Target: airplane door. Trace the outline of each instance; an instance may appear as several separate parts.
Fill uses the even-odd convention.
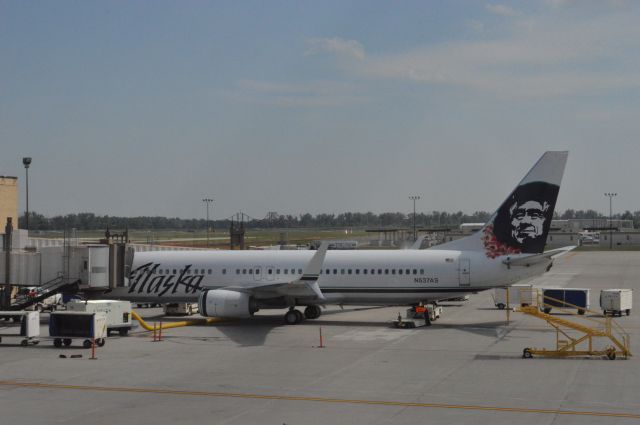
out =
[[[458,267],[459,275],[459,286],[470,286],[470,258],[459,258],[459,269]]]
[[[262,267],[258,266],[254,266],[253,269],[253,274],[254,280],[258,281],[262,280]]]

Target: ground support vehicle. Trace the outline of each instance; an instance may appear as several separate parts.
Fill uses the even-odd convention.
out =
[[[2,337],[22,337],[21,345],[26,347],[30,344],[35,345],[39,344],[40,328],[40,315],[38,311],[0,311],[0,318],[13,319],[4,326],[0,326],[0,342],[2,341]],[[5,330],[10,330],[12,329],[18,329],[18,332],[4,333]]]
[[[570,309],[577,309],[578,314],[583,315],[590,307],[590,289],[586,288],[541,288],[542,296],[540,308],[545,313],[549,314],[554,306],[565,310]]]
[[[100,347],[104,346],[106,342],[107,330],[107,317],[105,312],[88,312],[66,311],[64,312],[52,312],[50,316],[49,325],[49,335],[54,338],[54,346],[58,347],[71,345],[74,338],[79,338],[83,339],[83,348],[91,348],[93,341]]]
[[[533,292],[531,284],[516,284],[506,288],[495,288],[494,299],[494,305],[500,310],[504,309],[508,306],[525,306],[533,304]]]
[[[164,314],[169,315],[187,315],[189,316],[193,314],[198,312],[198,303],[166,303],[163,307]]]
[[[600,294],[600,306],[602,309],[605,316],[609,315],[614,316],[622,316],[623,312],[628,316],[631,312],[633,291],[632,289],[603,289]]]
[[[107,337],[113,332],[117,332],[122,336],[126,336],[132,328],[131,307],[131,303],[128,301],[102,300],[98,300],[80,301],[76,300],[66,304],[68,311],[85,312],[89,313],[100,312],[105,312],[107,319]]]
[[[392,322],[395,328],[412,328],[426,326],[430,326],[432,322],[438,319],[441,315],[443,310],[442,307],[434,304],[428,304],[426,305],[421,305],[409,308],[405,312],[404,318],[399,312],[397,319]]]

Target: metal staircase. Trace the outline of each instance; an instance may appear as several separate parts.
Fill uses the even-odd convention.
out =
[[[51,280],[40,286],[36,287],[29,293],[20,295],[16,297],[10,308],[12,310],[22,310],[58,293],[67,292],[76,292],[80,281],[78,280],[70,280],[65,278],[61,275]]]
[[[523,351],[523,358],[530,358],[536,355],[552,357],[597,356],[605,356],[613,361],[618,356],[625,359],[631,356],[630,347],[630,336],[621,326],[610,317],[604,317],[598,312],[586,310],[589,315],[582,316],[575,313],[576,309],[585,309],[551,297],[545,296],[534,288],[531,299],[535,300],[534,304],[518,307],[514,310],[543,320],[556,330],[556,349],[542,349],[526,347]],[[545,313],[541,310],[550,305],[557,309],[561,305],[560,310],[567,315],[562,317]],[[611,344],[603,347],[594,345],[595,339],[608,339]]]

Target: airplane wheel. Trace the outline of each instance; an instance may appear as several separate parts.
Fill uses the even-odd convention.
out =
[[[92,344],[91,340],[86,339],[86,340],[83,341],[83,347],[87,349],[90,348],[91,348]]]
[[[505,304],[501,303],[498,303],[497,306],[498,309],[503,310],[505,308]]]
[[[522,357],[526,359],[532,358],[533,356],[529,348],[525,348],[523,351],[523,353]]]
[[[96,340],[96,342],[97,346],[102,347],[105,345],[106,341],[104,338],[100,338]]]
[[[303,321],[304,320],[304,316],[303,313],[296,309],[294,311],[296,315],[297,321],[296,323],[299,323]]]
[[[299,317],[298,318],[299,311],[295,310],[290,310],[285,313],[284,318],[285,323],[288,325],[292,325],[296,324],[300,322]]]
[[[68,338],[63,339],[62,341],[65,347],[66,346],[70,346],[72,342],[72,339]]]
[[[58,338],[55,338],[53,344],[54,342],[54,346],[58,348],[61,347],[62,347],[63,342],[62,339]]]
[[[312,306],[307,306],[304,311],[304,315],[306,319],[317,319],[321,314],[321,309],[319,306],[315,305],[310,305]]]

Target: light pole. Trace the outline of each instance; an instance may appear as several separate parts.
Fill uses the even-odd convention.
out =
[[[614,248],[613,247],[612,232],[612,198],[618,195],[616,194],[618,193],[605,193],[604,196],[609,197],[610,205],[610,210],[609,221],[610,233],[609,237],[610,243],[610,249]]]
[[[413,201],[413,229],[414,243],[417,239],[416,226],[416,210],[415,206],[416,204],[416,200],[420,200],[420,196],[416,195],[411,195],[413,196],[409,196],[409,199]]]
[[[209,247],[209,231],[210,227],[209,222],[209,204],[214,202],[214,200],[210,198],[205,198],[202,200],[206,205],[206,224],[207,228],[206,232],[207,236],[207,247]]]
[[[26,227],[27,233],[29,230],[29,187],[28,170],[30,165],[32,161],[32,157],[23,157],[23,164],[25,168],[26,172],[26,223]]]

